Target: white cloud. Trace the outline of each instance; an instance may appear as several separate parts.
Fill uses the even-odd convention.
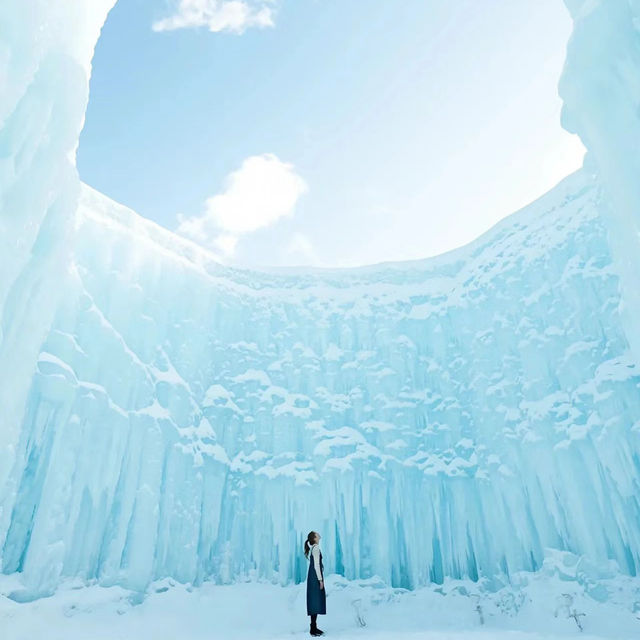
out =
[[[206,200],[204,215],[189,217],[178,215],[178,232],[195,240],[204,245],[214,246],[229,255],[234,253],[238,238],[242,235],[273,224],[282,218],[292,214],[298,200],[307,190],[306,182],[295,172],[293,165],[281,161],[274,154],[264,154],[246,158],[240,168],[227,176],[224,191]]]
[[[239,34],[243,33],[248,27],[257,27],[261,28],[274,26],[273,17],[273,0],[179,0],[174,14],[153,23],[152,27],[153,31],[166,31],[187,28],[207,27],[210,32],[228,31]]]
[[[212,239],[213,245],[221,251],[222,251],[225,256],[231,256],[235,251],[236,246],[238,241],[238,237],[231,234],[227,234],[223,233],[216,236]]]

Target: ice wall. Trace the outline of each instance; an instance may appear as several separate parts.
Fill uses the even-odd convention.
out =
[[[564,0],[574,20],[574,30],[568,45],[565,67],[559,87],[564,103],[562,122],[565,128],[580,135],[588,152],[588,169],[596,172],[607,193],[600,207],[607,225],[616,269],[620,275],[622,288],[621,309],[627,333],[636,361],[640,363],[640,289],[638,285],[640,270],[640,2],[636,0]]]
[[[206,252],[87,188],[81,199],[71,281],[42,349],[29,394],[13,481],[17,489],[2,550],[3,571],[22,571],[30,595],[48,593],[64,575],[143,590],[150,579],[171,575],[183,581],[230,581],[247,574],[288,582],[304,578],[303,537],[311,528],[322,531],[327,568],[352,578],[377,575],[393,585],[412,587],[449,576],[491,576],[540,567],[546,546],[569,550],[601,562],[615,558],[623,572],[634,573],[640,560],[639,493],[640,376],[630,357],[618,314],[618,286],[598,209],[599,187],[580,172],[464,249],[436,259],[348,270],[251,272],[220,267]]]
[[[50,328],[57,304],[64,287],[71,255],[72,233],[80,184],[75,167],[74,155],[87,101],[90,60],[99,31],[113,0],[67,0],[60,2],[45,0],[4,0],[0,4],[0,270],[0,423],[0,541],[4,536],[11,515],[4,507],[11,502],[11,493],[16,489],[7,479],[13,463],[29,385],[42,341]]]
[[[26,589],[13,595],[24,599],[49,594],[65,576],[144,590],[150,580],[169,575],[186,582],[229,581],[248,574],[286,582],[304,578],[303,538],[311,528],[322,532],[327,569],[353,578],[377,575],[393,585],[412,587],[449,576],[491,576],[540,567],[547,547],[584,554],[597,563],[614,560],[623,572],[636,574],[640,560],[640,375],[629,349],[634,327],[620,317],[620,273],[625,310],[630,308],[632,275],[621,256],[633,246],[614,234],[619,201],[632,213],[633,187],[613,174],[627,171],[623,156],[614,167],[617,128],[604,133],[604,107],[579,111],[587,75],[581,69],[580,30],[603,3],[575,4],[576,30],[564,77],[565,121],[580,131],[598,164],[598,180],[589,170],[578,173],[465,248],[435,259],[346,270],[279,270],[256,272],[221,267],[204,251],[84,186],[79,202],[73,155],[87,94],[88,63],[98,29],[111,3],[4,3],[0,9],[0,158],[2,270],[0,274],[0,403],[0,560],[3,573],[21,572]]]

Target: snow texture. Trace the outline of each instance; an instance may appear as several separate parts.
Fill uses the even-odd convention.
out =
[[[151,582],[168,577],[185,584],[228,583],[251,576],[286,584],[305,579],[302,543],[311,528],[322,532],[326,570],[352,579],[378,579],[393,588],[411,589],[452,579],[492,579],[541,569],[550,550],[566,551],[633,577],[640,563],[640,406],[637,332],[627,315],[633,304],[632,242],[637,216],[633,160],[614,159],[621,131],[603,115],[609,106],[594,107],[595,116],[570,96],[586,83],[581,30],[625,18],[629,60],[637,53],[637,33],[630,12],[618,17],[619,2],[569,3],[577,21],[563,82],[567,121],[583,136],[598,169],[589,166],[462,249],[432,259],[348,269],[237,269],[219,265],[209,253],[78,182],[73,155],[86,103],[90,53],[111,2],[40,2],[36,11],[14,0],[0,6],[0,210],[2,261],[0,276],[0,558],[2,573],[20,573],[20,585],[9,595],[23,601],[50,594],[68,577],[143,593]],[[613,94],[625,109],[630,93]]]
[[[384,584],[379,578],[348,580],[336,574],[325,576],[330,615],[319,617],[319,626],[331,636],[344,640],[367,638],[378,640],[555,640],[562,638],[636,640],[640,621],[640,589],[636,579],[618,575],[609,568],[604,572],[566,551],[547,554],[541,571],[513,574],[509,583],[446,579],[442,585],[432,585],[410,591]],[[49,640],[174,640],[178,638],[240,640],[248,638],[308,638],[309,619],[305,614],[305,584],[278,586],[255,580],[218,586],[209,581],[197,588],[167,578],[150,584],[144,599],[118,585],[106,588],[76,580],[64,582],[53,597],[20,604],[5,596],[19,585],[18,574],[0,577],[0,627],[6,640],[42,638]]]

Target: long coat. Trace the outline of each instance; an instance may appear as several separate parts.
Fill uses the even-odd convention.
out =
[[[326,593],[324,588],[320,590],[320,584],[316,572],[313,559],[313,554],[309,552],[309,567],[307,579],[307,591],[306,595],[307,603],[307,615],[318,614],[326,614]],[[320,552],[320,564],[321,574],[324,580],[324,570],[322,558],[322,552]]]

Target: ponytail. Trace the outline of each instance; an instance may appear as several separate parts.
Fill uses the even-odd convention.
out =
[[[306,541],[305,539],[304,548],[304,554],[307,559],[308,559],[310,549],[311,545],[315,543],[315,538],[316,534],[315,531],[311,531],[308,535]]]

